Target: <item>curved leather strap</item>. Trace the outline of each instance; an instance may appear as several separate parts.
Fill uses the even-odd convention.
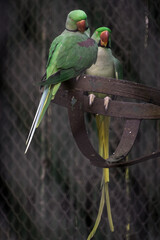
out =
[[[126,157],[130,151],[134,143],[138,133],[140,124],[140,120],[135,120],[130,119],[126,120],[122,136],[119,144],[114,153],[109,157],[108,161],[112,162],[116,162],[120,161]]]
[[[137,99],[155,104],[160,105],[160,89],[155,88],[141,84],[138,83],[125,80],[119,80],[111,78],[98,77],[94,76],[86,75],[82,75],[78,80],[72,79],[63,83],[63,86],[67,87],[69,89],[73,89],[85,92],[85,91],[92,92],[98,92],[103,93],[107,95],[112,95],[121,96],[132,99]],[[52,78],[52,76],[49,77]]]
[[[133,165],[142,162],[159,157],[160,157],[160,153],[159,151],[143,157],[132,160],[118,162],[118,161],[122,160],[122,156],[117,159],[113,158],[112,159],[110,158],[106,160],[101,157],[94,149],[89,140],[87,132],[85,126],[84,118],[84,114],[83,111],[73,110],[70,108],[68,108],[68,111],[71,129],[72,129],[72,133],[77,145],[84,156],[90,160],[91,164],[97,167],[103,168],[107,168],[124,167]],[[122,137],[119,145],[116,151],[116,155],[118,155],[118,149],[125,141],[124,137]],[[136,138],[132,138],[132,143],[130,140],[130,144],[131,146],[135,139]],[[126,123],[126,126],[130,126],[131,121]],[[135,124],[137,129],[139,124]],[[127,151],[125,151],[125,154],[127,154]],[[124,130],[125,132],[125,127]]]
[[[95,98],[94,104],[91,106],[89,106],[88,102],[88,96],[83,95],[82,102],[80,103],[82,107],[84,112],[89,112],[93,114],[99,114],[114,117],[118,117],[130,119],[160,119],[160,106],[148,103],[147,103],[124,102],[115,100],[110,101],[109,106],[106,113],[104,106],[104,100],[99,98]],[[63,88],[60,88],[53,102],[60,105],[68,108],[71,104],[71,99],[73,95],[75,99],[78,99],[78,93],[80,92],[84,92],[73,89],[67,90]]]
[[[80,77],[78,81],[74,79],[71,80],[63,84],[68,85],[73,89],[78,90],[85,92],[85,91],[92,92],[98,92],[103,93],[107,95],[113,95],[120,96],[132,99],[137,99],[155,104],[160,105],[160,89],[159,89],[155,87],[155,88],[134,82],[129,81],[125,80],[120,80],[109,78],[99,77],[87,75],[88,76],[85,75]]]
[[[106,160],[101,157],[94,149],[89,140],[88,135],[86,129],[84,118],[84,112],[82,108],[78,107],[80,102],[82,103],[83,101],[83,94],[79,91],[76,101],[74,99],[74,103],[68,108],[68,112],[70,123],[71,128],[73,136],[80,150],[83,154],[85,156],[90,160],[92,164],[98,167],[114,167],[114,164],[110,164],[113,162],[117,162],[125,158],[125,157],[131,149],[133,145],[137,135],[139,129],[140,121],[141,120],[126,120],[122,137],[120,142],[116,150],[114,155],[113,155],[108,159]]]
[[[133,145],[137,135],[141,119],[160,119],[160,105],[160,95],[160,91],[157,89],[148,87],[141,84],[133,83],[128,81],[102,78],[89,76],[84,76],[77,81],[73,80],[68,81],[68,83],[64,83],[58,92],[54,101],[56,103],[68,108],[70,123],[73,135],[78,146],[82,153],[90,160],[92,165],[103,168],[107,167],[108,168],[128,166],[151,159],[159,157],[160,153],[159,151],[143,157],[132,160],[126,162],[122,161],[131,149]],[[127,118],[121,140],[114,154],[106,160],[101,157],[93,148],[89,140],[84,121],[84,111],[89,112],[118,117],[123,117]],[[103,104],[103,99],[96,98],[92,108],[88,104],[88,97],[83,95],[83,91],[99,92],[132,98],[138,99],[156,104],[156,105],[145,103],[122,102],[116,101],[111,101],[106,114]]]

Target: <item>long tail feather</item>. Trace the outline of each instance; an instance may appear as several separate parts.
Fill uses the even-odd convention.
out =
[[[46,100],[47,96],[49,92],[49,88],[46,88],[43,93],[41,98],[40,103],[39,105],[35,116],[30,130],[26,143],[27,147],[26,145],[25,154],[26,154],[30,145],[32,139],[37,126],[37,124],[39,120],[40,115],[41,115],[44,104]]]
[[[59,83],[57,84],[53,87],[51,88],[49,93],[46,98],[45,102],[43,106],[43,108],[39,117],[39,119],[36,127],[38,127],[43,118],[44,115],[49,105],[51,100],[53,100],[61,84],[62,83]]]
[[[43,104],[45,100],[49,89],[47,89],[49,88],[45,89],[40,100],[39,105],[36,112],[34,119],[32,123],[32,125],[30,129],[30,131],[27,138],[26,143],[27,144],[29,140],[30,136],[32,132],[32,130],[35,125],[35,123],[37,119],[37,117],[43,106]]]
[[[87,239],[88,240],[90,240],[94,235],[99,225],[103,211],[105,200],[105,193],[103,188],[102,191],[100,203],[97,217],[95,223],[95,224]]]
[[[109,117],[101,116],[101,123],[100,134],[104,137],[99,139],[103,142],[99,144],[101,145],[100,146],[103,150],[103,152],[101,156],[105,159],[107,159],[109,156],[109,129],[110,119]],[[104,180],[103,186],[105,193],[105,197],[107,209],[108,219],[111,232],[115,231],[114,230],[113,222],[112,218],[110,202],[109,193],[109,169],[105,168],[103,170],[103,182]]]
[[[87,239],[88,240],[90,240],[94,235],[97,229],[100,222],[104,206],[105,201],[106,202],[108,218],[110,229],[112,233],[114,230],[113,222],[111,212],[110,202],[109,195],[109,169],[105,168],[103,169],[102,182],[102,190],[100,203],[97,218],[95,224],[92,230]],[[110,119],[111,118],[100,115],[96,116],[96,122],[98,131],[99,145],[99,154],[105,159],[107,159],[109,156],[109,127]]]
[[[106,203],[108,216],[108,220],[111,232],[114,232],[114,227],[112,218],[111,209],[110,203],[109,192],[109,185],[107,181],[104,185],[105,191]]]
[[[35,131],[36,129],[39,125],[42,120],[45,113],[52,99],[54,99],[55,95],[58,90],[60,86],[60,82],[59,84],[57,84],[53,87],[46,87],[43,93],[37,110],[31,127],[26,143],[27,147],[26,145],[25,154],[26,154],[30,145],[32,139]]]

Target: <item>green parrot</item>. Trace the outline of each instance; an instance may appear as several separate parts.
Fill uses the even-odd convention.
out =
[[[54,98],[62,82],[78,76],[82,73],[94,63],[96,62],[98,47],[97,43],[89,37],[89,31],[86,12],[79,10],[73,10],[68,14],[66,22],[65,29],[62,34],[55,38],[51,44],[49,52],[48,62],[46,67],[45,80],[41,81],[40,85],[45,87],[36,113],[26,142],[26,147],[25,154],[28,149],[36,129],[39,125],[50,103]]]
[[[98,46],[98,52],[96,64],[93,64],[90,68],[86,70],[86,74],[96,76],[105,77],[109,77],[119,79],[123,79],[123,70],[120,61],[113,56],[111,48],[111,30],[106,27],[101,27],[96,30],[92,36],[93,39],[97,42]],[[96,221],[94,227],[89,235],[87,240],[91,239],[95,233],[98,227],[102,215],[103,209],[105,202],[106,202],[107,209],[110,229],[113,233],[114,229],[111,212],[109,194],[109,171],[108,167],[103,169],[102,184],[102,191],[99,209]],[[109,130],[110,118],[105,116],[100,115],[96,115],[96,123],[98,132],[99,146],[99,154],[106,160],[109,156]],[[111,98],[105,94],[97,93],[95,95],[91,93],[89,96],[89,105],[92,105],[95,97],[104,98],[104,106],[107,112],[108,105]]]

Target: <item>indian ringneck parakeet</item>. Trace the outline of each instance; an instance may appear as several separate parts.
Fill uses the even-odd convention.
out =
[[[41,82],[41,86],[44,86],[44,90],[36,113],[26,142],[26,147],[25,154],[28,149],[34,134],[35,130],[39,125],[50,103],[54,98],[62,82],[78,76],[88,68],[94,63],[96,62],[98,47],[97,43],[89,37],[89,31],[88,27],[87,16],[85,12],[81,10],[73,10],[68,14],[65,27],[66,27],[62,34],[55,38],[52,43],[50,47],[48,60],[46,68],[45,80]]]
[[[118,79],[122,79],[123,73],[122,66],[118,59],[117,59],[112,55],[111,44],[111,29],[104,27],[99,27],[94,33],[92,37],[98,44],[98,52],[96,64],[94,64],[88,69],[85,74],[98,76],[103,77],[109,77]],[[109,196],[109,191],[108,187],[109,179],[109,169],[105,168],[103,169],[102,184],[102,191],[99,209],[96,221],[94,227],[89,235],[87,240],[91,239],[95,233],[100,222],[105,202],[106,202],[107,209],[110,229],[113,233],[114,229],[111,212]],[[96,123],[98,132],[99,146],[99,154],[106,160],[109,156],[109,128],[110,118],[102,115],[96,115]],[[89,104],[92,105],[95,97],[104,98],[104,106],[106,110],[107,110],[110,99],[110,97],[105,95],[101,93],[96,93],[95,95],[91,93],[89,96]]]

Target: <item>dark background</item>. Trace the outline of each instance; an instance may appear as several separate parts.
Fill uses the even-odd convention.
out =
[[[27,155],[24,155],[25,141],[40,98],[40,91],[37,85],[44,73],[50,44],[54,38],[64,30],[67,14],[74,9],[83,9],[87,14],[92,34],[97,27],[106,26],[112,28],[112,47],[114,55],[123,63],[125,79],[155,87],[160,87],[160,1],[142,0],[129,1],[125,0],[92,1],[76,0],[65,0],[61,1],[53,0],[24,0],[6,1],[0,0],[0,80],[1,86],[0,91],[0,124],[1,128],[0,141],[0,240],[17,240],[86,239],[94,224],[98,210],[101,192],[100,187],[102,170],[90,165],[89,161],[82,156],[74,141],[71,133],[66,108],[51,104],[47,113],[42,123],[35,134]],[[111,169],[110,174],[110,196],[112,212],[115,229],[115,233],[110,233],[106,211],[104,207],[102,220],[96,234],[93,239],[130,240],[158,240],[160,235],[160,178],[159,173],[160,165],[158,158],[129,168],[129,182],[126,178],[126,169]],[[159,121],[142,121],[138,137],[129,157],[132,159],[156,151],[159,147]],[[115,150],[122,133],[124,119],[112,119],[110,129],[110,149],[111,153]],[[87,117],[87,124],[91,140],[97,149],[97,141],[94,117]]]

